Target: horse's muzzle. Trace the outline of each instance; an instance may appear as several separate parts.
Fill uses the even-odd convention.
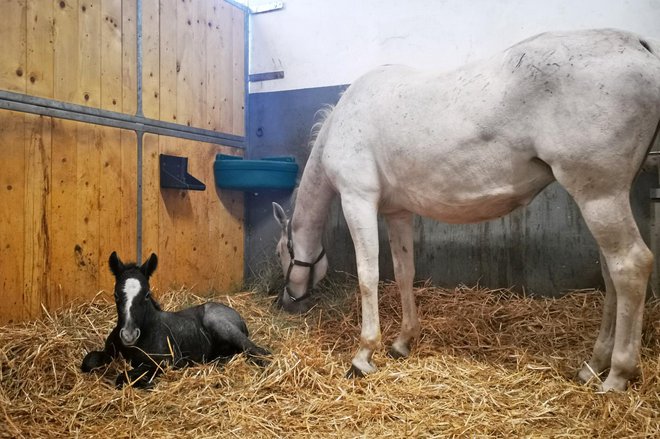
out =
[[[122,328],[119,333],[120,338],[122,343],[126,346],[133,346],[137,341],[140,335],[140,329],[138,328],[130,329]]]
[[[281,291],[283,292],[279,293],[277,299],[275,303],[277,307],[291,314],[303,314],[309,311],[316,304],[316,300],[315,300],[310,296],[308,296],[302,300],[295,301],[291,300],[289,295],[285,291]]]

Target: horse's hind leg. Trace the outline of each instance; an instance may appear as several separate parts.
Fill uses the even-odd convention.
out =
[[[614,337],[610,365],[610,371],[602,386],[603,390],[625,390],[628,380],[638,375],[638,362],[641,340],[641,334],[646,287],[653,263],[653,256],[641,237],[632,213],[629,200],[629,190],[619,190],[609,194],[588,194],[584,190],[578,192],[574,197],[580,208],[587,224],[598,244],[605,260],[611,281],[606,302],[601,330],[594,352],[595,360],[594,365],[598,368],[606,367],[607,362],[604,358],[609,350],[609,333],[614,329]],[[611,290],[616,293],[616,315],[614,323],[610,321],[614,300]]]
[[[606,259],[601,251],[600,256],[601,267],[606,289],[606,293],[604,302],[603,313],[599,334],[593,349],[592,357],[582,369],[578,372],[578,379],[586,383],[591,379],[597,376],[610,367],[611,359],[614,346],[616,322],[616,291],[608,268]]]
[[[413,290],[413,283],[415,270],[413,252],[413,216],[410,211],[386,216],[392,254],[395,278],[400,292],[402,305],[402,315],[401,330],[390,350],[390,355],[395,358],[408,357],[410,350],[410,341],[419,335],[420,328]]]

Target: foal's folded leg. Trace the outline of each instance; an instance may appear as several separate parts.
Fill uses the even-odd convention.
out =
[[[269,363],[268,357],[272,354],[266,349],[258,346],[250,340],[248,336],[239,328],[233,324],[220,317],[211,314],[205,316],[203,320],[204,325],[214,337],[214,341],[218,343],[228,343],[247,355],[248,358],[256,364],[263,367]]]
[[[144,364],[125,372],[117,376],[115,383],[117,388],[121,388],[125,385],[129,385],[138,388],[142,388],[144,389],[153,387],[153,381],[156,376],[161,373],[161,369],[153,366],[154,365],[144,365]]]
[[[105,347],[103,351],[94,351],[90,352],[85,356],[81,365],[81,370],[84,372],[90,372],[95,369],[103,367],[110,363],[118,354],[117,344],[118,328],[115,327],[108,336],[105,343]]]
[[[111,362],[113,358],[108,354],[104,351],[92,351],[87,354],[84,358],[82,362],[81,367],[82,372],[88,373],[95,369],[100,368],[105,366]]]

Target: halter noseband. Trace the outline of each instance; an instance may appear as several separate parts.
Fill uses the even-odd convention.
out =
[[[295,259],[292,238],[292,230],[289,222],[287,224],[287,246],[290,256],[290,263],[286,274],[284,292],[292,302],[298,302],[311,297],[312,287],[313,287],[314,267],[322,259],[325,254],[325,250],[323,247],[318,257],[311,263],[298,260]],[[308,281],[308,286],[306,292],[301,296],[297,298],[291,295],[288,290],[288,286],[292,269],[295,266],[307,267],[310,269],[310,273]]]

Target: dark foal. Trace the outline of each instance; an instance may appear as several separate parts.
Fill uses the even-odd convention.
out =
[[[235,310],[222,304],[212,302],[175,312],[165,312],[151,295],[148,279],[157,267],[157,257],[153,253],[141,267],[131,263],[125,265],[113,251],[109,259],[110,268],[116,279],[114,294],[119,321],[106,340],[104,351],[92,351],[86,355],[81,366],[82,371],[87,372],[106,365],[120,354],[129,361],[133,369],[117,377],[116,384],[118,388],[127,383],[139,387],[147,387],[151,385],[153,378],[163,370],[163,366],[170,364],[177,368],[193,364],[225,359],[242,352],[258,364],[263,365],[270,354],[267,350],[257,346],[248,337],[248,330],[244,321]]]

